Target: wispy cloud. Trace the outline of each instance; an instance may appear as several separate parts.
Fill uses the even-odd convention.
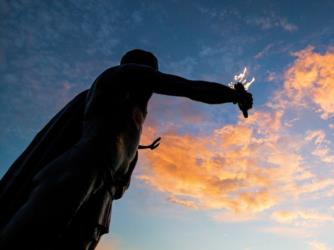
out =
[[[280,28],[288,32],[293,32],[297,30],[298,26],[288,21],[287,18],[281,17],[274,13],[270,13],[272,14],[266,15],[261,17],[251,18],[248,19],[248,23],[251,24],[255,25],[259,27],[263,30],[268,30],[274,28]]]
[[[198,209],[198,207],[195,203],[195,202],[188,199],[185,199],[185,200],[172,195],[173,196],[168,197],[168,199],[167,200],[172,203],[180,205],[185,207],[194,209]]]
[[[333,248],[330,248],[325,244],[321,242],[317,241],[312,241],[308,243],[310,248],[310,250],[330,250]]]
[[[309,232],[309,231],[302,227],[284,226],[279,225],[277,226],[273,226],[262,228],[261,229],[262,232],[264,232],[272,234],[279,235],[292,238],[298,238],[303,239],[308,238],[313,235]]]
[[[273,48],[274,44],[273,43],[269,43],[271,44],[266,45],[262,50],[255,55],[255,59],[258,59],[263,57],[268,54],[269,51]]]
[[[185,76],[186,77],[188,77],[193,74],[194,69],[197,63],[197,61],[195,58],[191,57],[187,57],[183,59],[178,61],[169,62],[166,66],[167,70],[172,73],[181,75],[181,74]]]
[[[327,139],[326,138],[326,134],[324,131],[320,130],[315,130],[311,131],[307,131],[307,133],[305,139],[307,141],[314,141],[315,147],[315,148],[312,152],[312,154],[316,156],[322,161],[328,163],[334,163],[334,154],[331,153],[331,142]]]
[[[322,214],[317,212],[311,211],[302,211],[304,210],[298,211],[276,211],[272,214],[272,218],[277,221],[281,223],[286,223],[290,224],[291,223],[295,224],[299,224],[303,222],[304,221],[309,221],[318,223],[329,222],[334,222],[334,216]]]

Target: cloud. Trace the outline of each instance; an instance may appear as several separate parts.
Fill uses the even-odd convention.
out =
[[[166,65],[167,70],[172,73],[175,74],[183,75],[186,77],[188,77],[193,74],[193,72],[197,63],[197,61],[195,58],[191,57],[187,57],[183,59],[178,61],[170,62]]]
[[[144,173],[137,177],[159,191],[167,193],[173,197],[172,202],[189,207],[194,207],[204,209],[224,209],[234,213],[259,213],[277,204],[282,197],[279,193],[288,191],[298,193],[297,189],[291,189],[291,184],[311,176],[301,167],[301,158],[294,152],[300,146],[288,137],[278,137],[273,131],[281,130],[281,113],[256,113],[244,124],[228,125],[222,128],[214,130],[211,134],[204,136],[179,135],[173,132],[164,134],[160,148],[155,152],[149,152],[144,154],[149,162],[149,168],[144,169]],[[179,202],[178,197],[182,197],[182,202]],[[256,122],[261,119],[261,123]]]
[[[178,198],[175,196],[169,196],[167,200],[172,203],[180,205],[185,207],[194,209],[198,209],[198,207],[193,201],[189,200],[185,200]]]
[[[289,32],[293,32],[297,30],[298,30],[298,26],[294,24],[287,21],[288,20],[283,18],[279,20],[280,25],[284,30]]]
[[[308,243],[308,244],[310,248],[310,250],[329,250],[332,248],[330,248],[323,243],[322,243],[318,241],[312,241]]]
[[[330,151],[330,146],[331,142],[327,139],[326,140],[326,135],[324,131],[320,130],[315,130],[311,131],[307,131],[305,139],[307,141],[314,141],[315,147],[315,148],[312,152],[312,154],[318,157],[322,161],[328,163],[334,163],[334,156]]]
[[[291,32],[298,30],[298,26],[290,22],[285,18],[279,16],[274,13],[265,16],[253,18],[250,18],[246,21],[250,24],[251,24],[255,25],[259,27],[263,30],[267,30],[275,28],[280,28],[284,30],[284,31]]]
[[[304,104],[304,105],[311,104],[315,105],[317,112],[321,113],[321,118],[326,119],[334,116],[334,69],[334,52],[332,48],[322,54],[314,52],[314,47],[310,46],[305,49],[293,54],[296,58],[294,62],[285,73],[284,91],[288,94],[290,99],[297,105]]]
[[[296,238],[307,238],[313,235],[302,227],[284,226],[272,226],[270,227],[262,228],[261,231],[277,235],[282,235],[287,237]]]
[[[275,43],[271,43],[267,45],[266,46],[266,47],[262,49],[262,50],[255,55],[255,59],[259,59],[263,57],[268,54],[271,49],[273,48],[274,44]]]
[[[312,211],[277,211],[272,214],[272,218],[278,222],[283,223],[294,223],[302,221],[308,221],[320,223],[325,222],[334,222],[334,217],[329,215],[320,214],[320,213]]]
[[[309,194],[323,190],[334,185],[334,181],[327,179],[319,179],[302,167],[302,158],[297,152],[302,142],[296,142],[296,138],[285,137],[279,134],[282,130],[281,119],[281,114],[256,113],[244,124],[228,125],[206,136],[179,135],[173,132],[165,133],[159,151],[144,153],[150,165],[137,177],[159,191],[170,194],[169,201],[190,208],[213,210],[222,209],[229,211],[232,215],[237,214],[241,218],[240,214],[256,214],[266,210],[292,197],[298,197],[304,194]],[[221,216],[220,220],[227,217]],[[258,124],[259,119],[262,123]]]

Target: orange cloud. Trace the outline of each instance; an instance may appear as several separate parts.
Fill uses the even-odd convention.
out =
[[[331,142],[330,141],[326,139],[326,135],[324,131],[320,130],[314,130],[312,131],[307,131],[305,139],[307,141],[314,141],[314,143],[316,147],[313,151],[312,154],[318,157],[322,161],[328,163],[334,163],[334,155],[331,154],[330,150],[330,146]]]
[[[301,167],[301,158],[295,152],[299,145],[288,137],[278,136],[274,133],[270,135],[270,131],[278,131],[280,127],[281,114],[273,113],[256,113],[246,124],[229,125],[214,131],[209,136],[193,136],[187,135],[181,136],[171,132],[163,135],[162,143],[158,150],[151,152],[145,152],[145,157],[149,163],[149,167],[145,167],[142,174],[137,177],[159,191],[167,193],[171,196],[170,201],[190,208],[211,209],[225,209],[234,213],[259,213],[277,204],[284,196],[279,193],[298,192],[298,188],[294,189],[290,186],[300,180],[312,177]],[[258,124],[257,119],[264,122]]]
[[[284,92],[288,94],[291,100],[295,101],[295,104],[307,101],[316,104],[319,112],[320,112],[323,119],[327,119],[334,115],[334,50],[332,49],[323,54],[314,52],[314,47],[311,46],[303,50],[295,53],[294,54],[297,58],[291,67],[286,71],[285,76]]]
[[[172,203],[180,205],[185,207],[194,209],[198,209],[198,207],[194,202],[190,200],[186,200],[180,199],[174,196],[169,196],[167,200]]]
[[[299,221],[313,221],[318,223],[321,222],[334,222],[334,218],[333,216],[321,214],[313,211],[277,211],[272,214],[272,218],[277,221],[281,223],[293,223]]]
[[[330,250],[330,248],[326,245],[325,244],[318,241],[312,241],[308,243],[310,247],[310,250]]]

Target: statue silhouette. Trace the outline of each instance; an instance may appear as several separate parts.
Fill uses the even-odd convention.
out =
[[[122,57],[120,65],[107,69],[96,79],[90,89],[79,94],[57,114],[50,121],[36,136],[27,148],[9,169],[0,182],[0,249],[19,249],[23,243],[26,249],[42,250],[51,249],[94,249],[102,235],[108,232],[111,213],[112,201],[121,197],[129,185],[132,172],[136,164],[138,156],[138,149],[155,148],[159,145],[159,137],[151,145],[145,146],[139,145],[142,128],[147,112],[147,105],[153,93],[167,95],[187,97],[193,100],[210,104],[238,103],[244,113],[252,107],[252,95],[244,90],[236,90],[214,82],[188,80],[179,76],[163,73],[158,70],[158,61],[152,53],[141,50],[131,50]]]

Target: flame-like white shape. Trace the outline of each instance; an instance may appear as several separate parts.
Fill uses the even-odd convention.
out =
[[[254,81],[255,83],[255,77],[254,77],[248,82],[244,83],[244,86],[245,90],[248,90],[250,86],[251,86]]]
[[[248,74],[248,71],[246,67],[245,66],[242,72],[243,73],[238,74],[234,76],[234,81],[229,83],[228,86],[232,88],[234,88],[234,85],[237,83],[242,83],[246,91],[248,90],[251,85],[255,80],[255,77],[254,77],[249,81],[248,82],[246,78]]]
[[[238,75],[235,75],[234,77],[234,81],[243,83],[245,80],[245,78],[247,74],[247,68],[245,67],[243,71],[243,72]]]

